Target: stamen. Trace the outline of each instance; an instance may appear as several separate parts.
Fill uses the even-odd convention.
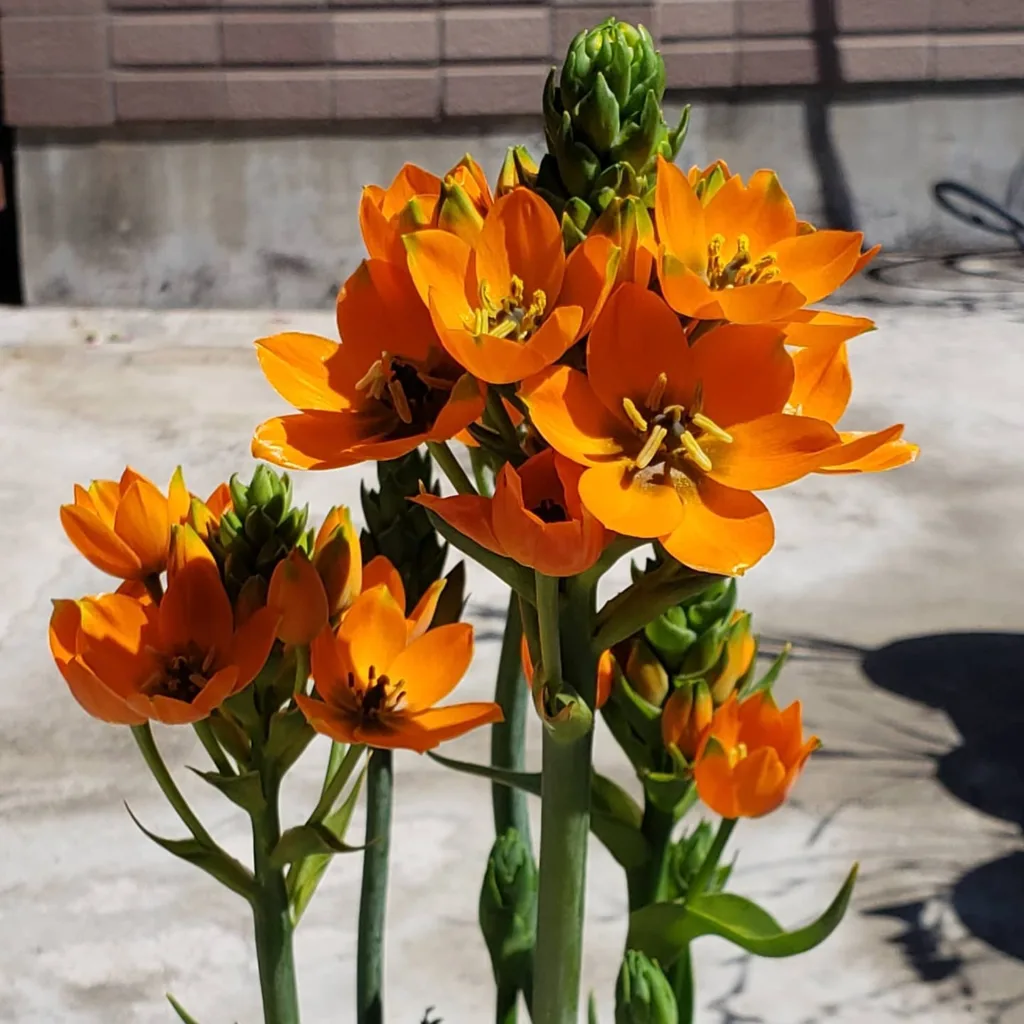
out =
[[[374,400],[378,400],[382,397],[386,384],[386,377],[385,364],[388,360],[387,353],[382,353],[382,358],[373,363],[366,373],[355,385],[356,390],[366,390]]]
[[[479,287],[479,293],[481,304],[483,311],[491,316],[496,315],[499,311],[499,307],[491,298],[489,286],[486,280],[481,280]]]
[[[646,407],[651,411],[655,411],[659,410],[667,387],[668,381],[667,374],[661,371],[658,375],[649,392],[645,402]]]
[[[738,762],[747,758],[748,754],[748,746],[744,743],[740,742],[734,747],[729,750],[728,755],[729,768],[733,768]]]
[[[522,306],[525,298],[525,286],[523,281],[520,277],[513,275],[510,282],[510,298],[513,305]]]
[[[390,393],[395,410],[402,422],[407,425],[412,423],[413,419],[412,412],[410,407],[403,387],[400,381],[396,379],[392,379],[388,384],[388,389]]]
[[[640,413],[631,399],[625,396],[622,400],[623,408],[627,416],[636,429],[642,433],[646,433],[648,429],[648,423]]]
[[[721,254],[725,241],[725,236],[719,233],[712,236],[708,243],[708,252],[707,275],[709,281],[714,287],[713,282],[721,278],[723,270],[721,258]]]
[[[707,472],[712,469],[712,462],[689,431],[685,431],[681,438],[681,443],[687,455],[702,471]]]
[[[724,443],[730,443],[734,440],[731,435],[702,413],[696,413],[691,418],[692,424],[703,432]]]
[[[648,467],[658,453],[668,433],[666,429],[660,425],[653,428],[646,442],[634,462],[636,468],[641,470]]]
[[[486,331],[490,336],[500,338],[506,338],[516,331],[517,325],[514,319],[508,319],[499,322],[492,326]]]

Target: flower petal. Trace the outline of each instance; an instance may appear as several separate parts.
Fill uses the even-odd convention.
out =
[[[159,606],[161,649],[170,653],[186,652],[193,644],[204,654],[216,652],[216,667],[223,667],[231,653],[234,628],[233,608],[221,580],[217,566],[204,560],[194,560],[186,563],[177,570]]]
[[[706,271],[708,254],[704,209],[683,172],[674,164],[659,156],[657,160],[657,180],[655,202],[655,213],[658,236],[669,253],[686,269],[702,278]]]
[[[657,263],[659,280],[664,297],[673,310],[685,316],[710,320],[723,319],[724,313],[718,299],[724,292],[711,290],[704,278],[686,267],[662,245]]]
[[[804,297],[804,304],[809,305],[819,301],[833,292],[853,274],[858,264],[863,237],[862,233],[833,230],[826,230],[793,237],[779,242],[773,250],[781,278],[797,287]]]
[[[265,377],[278,394],[297,409],[309,410],[338,411],[349,407],[354,373],[343,366],[344,357],[339,361],[339,345],[329,339],[310,334],[288,332],[260,339],[256,341],[258,359]]]
[[[361,195],[359,207],[359,222],[362,237],[369,256],[374,259],[382,259],[400,262],[404,256],[404,250],[398,230],[384,214],[381,208],[384,201],[384,190],[377,186],[365,186]]]
[[[383,193],[382,202],[382,212],[389,219],[401,212],[408,202],[419,196],[439,196],[441,188],[441,181],[436,175],[412,163],[407,162],[401,167],[388,187]]]
[[[121,490],[118,482],[110,480],[93,480],[86,491],[75,484],[75,503],[95,512],[104,524],[112,528],[117,506],[120,500]]]
[[[795,235],[797,230],[797,219],[794,206],[774,171],[762,169],[752,174],[747,185],[747,191],[751,201],[748,212],[749,216],[742,230],[750,238],[751,252],[756,258],[781,240]]]
[[[442,408],[424,439],[431,441],[445,441],[450,439],[480,418],[483,413],[485,402],[483,385],[470,374],[464,374],[455,382],[447,402]],[[418,439],[415,445],[410,445],[407,451],[421,443]]]
[[[410,643],[422,636],[431,627],[440,598],[447,584],[447,580],[443,578],[431,583],[407,618],[407,639]]]
[[[400,683],[405,693],[405,711],[412,713],[434,706],[452,691],[467,671],[473,655],[473,627],[466,623],[455,623],[428,630],[397,655],[388,668],[388,674],[394,683]]]
[[[801,347],[815,347],[822,346],[829,349],[864,333],[876,329],[875,323],[868,318],[851,316],[823,310],[803,309],[793,313],[783,325],[786,336],[786,344]]]
[[[346,412],[302,412],[297,414],[267,420],[256,428],[252,443],[253,456],[290,469],[331,469],[354,465],[371,457],[360,451],[360,447],[386,437],[397,421],[397,417]]]
[[[276,566],[271,577],[267,593],[267,606],[275,611],[278,617],[278,637],[286,644],[305,646],[312,642],[328,622],[330,613],[327,595],[322,579],[304,550],[296,547]]]
[[[131,484],[123,495],[116,511],[114,529],[117,534],[138,556],[145,574],[162,572],[166,565],[170,542],[170,524],[167,499],[150,481],[138,480]]]
[[[787,773],[776,751],[770,747],[761,747],[739,761],[733,770],[733,776],[737,805],[743,817],[759,817],[776,809],[785,799],[787,792]]]
[[[683,518],[683,509],[674,485],[662,476],[636,471],[630,462],[625,459],[592,466],[581,477],[579,487],[580,498],[588,510],[608,529],[623,535],[644,538],[664,536],[672,532]]]
[[[840,444],[826,453],[826,457],[822,460],[821,467],[833,470],[847,469],[851,466],[867,464],[876,451],[900,438],[904,428],[902,424],[896,424],[879,431],[867,433],[848,433],[845,438],[840,434]]]
[[[231,664],[237,668],[236,692],[248,685],[263,668],[269,657],[277,633],[278,615],[272,608],[262,608],[251,615],[233,635],[230,657]]]
[[[488,550],[503,556],[508,554],[496,537],[491,524],[491,500],[478,495],[459,495],[448,497],[440,497],[430,494],[422,494],[412,500],[430,510],[462,534]]]
[[[465,241],[450,233],[434,229],[421,231],[405,236],[404,242],[411,276],[421,300],[432,308],[436,327],[453,329],[459,328],[479,304],[479,298],[472,286],[471,273],[473,250]]]
[[[385,555],[377,555],[363,567],[363,575],[362,592],[367,591],[382,585],[388,589],[398,607],[404,611],[406,607],[406,598],[404,584],[400,573]]]
[[[127,544],[115,534],[112,528],[104,524],[97,514],[78,505],[61,506],[60,513],[61,523],[70,541],[87,560],[101,570],[120,579],[141,578],[144,574],[141,560]]]
[[[168,495],[168,516],[171,524],[182,524],[187,520],[190,509],[192,498],[185,484],[181,465],[175,469],[169,484]]]
[[[867,455],[852,461],[846,461],[839,467],[823,466],[816,471],[827,474],[834,474],[887,471],[914,462],[919,454],[919,446],[901,438],[895,438],[874,449]],[[844,443],[852,441],[864,435],[851,432],[839,432]]]
[[[503,714],[499,704],[486,702],[458,704],[441,708],[431,708],[402,718],[399,733],[393,745],[423,753],[448,740],[456,738],[478,727],[503,721]]]
[[[723,317],[733,323],[755,324],[784,319],[805,304],[806,300],[801,290],[788,280],[777,280],[760,284],[746,285],[714,292],[722,312]]]
[[[400,608],[386,587],[378,586],[361,594],[344,617],[336,635],[360,682],[364,687],[369,684],[371,666],[377,676],[390,672],[391,664],[406,645],[407,633],[404,609]]]
[[[566,261],[564,279],[558,301],[559,306],[579,306],[583,311],[582,322],[578,330],[579,338],[588,332],[608,297],[615,282],[622,251],[607,237],[591,234],[573,250]]]
[[[327,736],[339,743],[349,744],[359,742],[356,736],[359,723],[358,717],[335,706],[298,693],[295,697],[296,703],[309,723],[317,732]]]
[[[793,356],[795,375],[792,392],[789,399],[790,404],[803,415],[813,417],[834,425],[845,412],[852,394],[852,380],[845,341],[830,348],[823,345],[799,349]]]

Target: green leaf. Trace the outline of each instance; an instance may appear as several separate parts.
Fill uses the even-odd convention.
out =
[[[588,1004],[588,1024],[599,1024],[599,1020],[595,993],[592,990],[589,995]]]
[[[234,803],[251,814],[259,814],[267,807],[259,774],[253,770],[239,775],[226,776],[215,772],[203,772],[190,767],[189,770],[215,788]]]
[[[766,673],[758,680],[754,682],[752,674],[749,676],[747,684],[742,687],[739,692],[739,697],[742,701],[756,693],[765,691],[770,692],[779,677],[783,667],[788,660],[792,651],[792,644],[787,642],[778,656]]]
[[[642,823],[643,811],[636,801],[616,783],[604,776],[594,772],[592,777],[591,800],[592,813],[603,813],[626,825],[639,829]]]
[[[693,940],[704,935],[716,935],[756,955],[764,957],[789,957],[809,951],[823,942],[836,928],[845,914],[857,876],[858,866],[854,865],[836,897],[820,917],[803,927],[786,932],[766,910],[746,898],[730,893],[704,894],[687,903],[655,903],[631,914],[627,946],[641,950],[667,966],[674,962]]]
[[[166,997],[180,1019],[185,1024],[199,1024],[180,1004],[170,993],[166,993]]]
[[[271,719],[268,739],[264,752],[265,759],[273,763],[277,777],[281,778],[294,764],[306,749],[316,734],[302,713],[296,707],[290,710],[276,712]]]
[[[465,605],[466,566],[464,561],[460,560],[445,577],[446,584],[440,595],[431,624],[431,628],[460,622]]]
[[[145,828],[126,804],[128,813],[135,825],[153,842],[176,857],[201,869],[247,900],[251,900],[255,894],[253,874],[243,865],[217,846],[211,847],[193,838],[181,840],[169,840],[156,835]]]
[[[271,862],[273,866],[280,868],[310,856],[357,852],[362,848],[349,845],[334,834],[327,825],[314,823],[296,826],[285,831],[276,845],[272,854]]]
[[[541,774],[520,772],[490,766],[478,765],[446,757],[429,750],[427,755],[436,762],[444,766],[463,773],[483,778],[525,791],[536,796],[541,796]]]

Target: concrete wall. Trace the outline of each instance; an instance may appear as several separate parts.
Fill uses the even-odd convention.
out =
[[[426,135],[389,136],[304,134],[174,137],[149,132],[72,142],[43,134],[23,134],[18,155],[24,277],[28,303],[172,307],[189,306],[325,307],[363,254],[356,218],[361,185],[386,182],[407,159],[441,172],[470,150],[493,177],[508,143],[525,140],[538,153],[542,146],[537,132],[493,133],[442,131]],[[894,250],[950,251],[994,242],[937,210],[929,191],[935,179],[953,176],[998,197],[1024,150],[1024,97],[1013,94],[839,102],[832,111],[833,132],[860,223],[870,239]],[[681,162],[688,165],[722,157],[743,174],[765,165],[777,168],[803,215],[820,224],[824,218],[818,172],[807,141],[804,104],[793,100],[761,103],[698,103]]]

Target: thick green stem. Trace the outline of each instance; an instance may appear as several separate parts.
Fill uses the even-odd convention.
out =
[[[513,592],[510,597],[497,674],[495,700],[504,711],[504,721],[491,727],[491,763],[493,767],[522,772],[525,763],[524,746],[530,692],[522,677],[521,654],[522,623],[518,596]],[[510,828],[515,828],[529,850],[531,845],[527,795],[517,788],[496,783],[492,785],[492,801],[496,835],[501,836]]]
[[[538,924],[532,1009],[534,1024],[578,1024],[587,856],[590,816],[592,729],[577,739],[557,738],[547,729],[544,736]],[[594,609],[594,588],[575,588],[567,582],[567,599],[561,610],[561,621],[553,632],[550,617],[559,607],[538,575],[538,605],[542,661],[561,678],[563,671],[573,689],[592,707],[596,682],[596,659],[590,646]],[[552,665],[550,648],[561,641],[562,663]]]
[[[383,963],[393,785],[392,754],[390,750],[375,749],[370,756],[367,773],[367,804],[366,835],[358,927],[357,972],[357,1024],[383,1024]]]
[[[519,990],[516,985],[510,986],[500,986],[497,991],[495,1024],[517,1024],[518,1016],[518,998]]]
[[[627,883],[629,910],[633,911],[664,899],[668,859],[673,831],[676,820],[675,816],[658,808],[650,800],[645,800],[641,830],[651,854],[645,863],[627,872]]]
[[[475,490],[467,474],[446,442],[428,442],[427,446],[433,459],[445,475],[458,494],[475,494]]]
[[[693,1024],[695,1009],[695,989],[691,949],[687,946],[675,962],[669,972],[669,981],[676,999],[679,1024]]]

